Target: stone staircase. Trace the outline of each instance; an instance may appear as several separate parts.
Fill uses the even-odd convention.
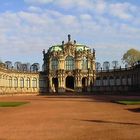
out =
[[[69,88],[65,88],[66,90],[66,92],[74,92],[76,90]]]

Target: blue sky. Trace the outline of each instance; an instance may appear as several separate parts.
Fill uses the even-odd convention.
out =
[[[77,43],[84,44],[96,50],[96,60],[100,62],[107,61],[117,60],[121,62],[121,58],[124,52],[131,48],[139,49],[140,43],[140,1],[136,0],[0,0],[0,46],[1,50],[0,53],[0,57],[3,61],[10,60],[14,62],[16,61],[29,62],[38,62],[42,64],[42,51],[43,49],[47,50],[51,46],[55,44],[61,44],[62,40],[67,41],[67,34],[71,34],[73,40],[77,40]]]

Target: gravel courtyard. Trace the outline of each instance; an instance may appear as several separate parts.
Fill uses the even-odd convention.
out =
[[[98,96],[45,96],[18,96],[0,97],[0,102],[9,101],[26,101],[30,103],[17,107],[9,107],[5,108],[0,106],[0,140],[140,140],[140,115],[139,108],[140,110],[140,105],[123,105],[110,102],[115,99],[134,98],[140,98],[140,97],[106,96],[100,96],[102,95]]]

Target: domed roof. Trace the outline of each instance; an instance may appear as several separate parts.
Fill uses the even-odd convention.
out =
[[[89,50],[90,48],[84,45],[80,44],[75,44],[76,48],[76,51],[80,51]],[[49,52],[57,51],[55,52],[59,51],[62,51],[62,47],[63,49],[62,45],[57,45],[53,46],[49,48]]]
[[[80,51],[89,50],[90,48],[84,45],[80,44],[76,44],[76,51]]]
[[[62,45],[56,45],[54,46],[53,46],[49,48],[49,52],[56,51],[62,51]]]
[[[72,36],[68,35],[68,42],[64,44],[64,42],[63,40],[61,45],[55,45],[51,47],[50,47],[48,51],[50,52],[57,51],[55,52],[60,51],[64,50],[62,49],[65,48],[65,46],[70,45],[74,46],[77,52],[78,51],[90,50],[90,48],[85,45],[81,44],[77,44],[75,40],[74,41],[74,42],[71,41],[71,37]]]

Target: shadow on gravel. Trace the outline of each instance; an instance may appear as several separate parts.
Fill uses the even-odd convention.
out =
[[[121,122],[108,121],[100,120],[81,120],[79,121],[83,121],[95,123],[103,123],[116,124],[129,125],[140,125],[140,124],[136,123],[133,123]]]
[[[80,102],[79,98],[80,99],[82,99],[81,101],[84,102],[83,100],[84,98],[87,103],[87,101],[90,102],[104,102],[109,103],[109,102],[113,103],[117,103],[114,101],[121,100],[125,100],[132,99],[130,100],[140,99],[140,96],[122,96],[106,95],[82,95],[84,96],[80,95],[56,95],[52,96],[48,95],[50,96],[44,96],[44,98],[51,99],[55,99],[62,100],[64,101],[65,99],[70,101],[74,99],[78,99]]]
[[[140,108],[135,108],[131,109],[126,109],[129,111],[137,113],[140,113]]]

